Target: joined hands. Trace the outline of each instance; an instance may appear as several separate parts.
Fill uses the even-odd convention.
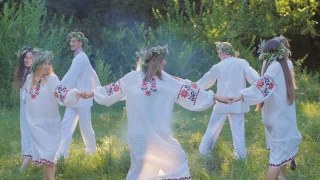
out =
[[[87,92],[80,92],[77,94],[77,98],[78,97],[85,99],[92,98],[94,95],[95,94],[91,91]]]
[[[223,96],[215,95],[214,99],[215,97],[215,101],[216,100],[221,103],[230,104],[230,105],[235,102],[237,102],[243,99],[243,96],[241,95],[235,97],[231,97]]]

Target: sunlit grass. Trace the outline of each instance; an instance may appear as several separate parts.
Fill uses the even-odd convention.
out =
[[[208,180],[215,179],[220,180],[241,179],[245,180],[258,179],[264,179],[268,166],[269,153],[265,148],[265,136],[264,127],[261,120],[261,113],[253,111],[254,107],[251,108],[251,112],[245,115],[246,122],[245,126],[247,153],[247,159],[242,161],[235,160],[234,155],[230,128],[228,120],[227,120],[211,155],[207,157],[202,157],[198,151],[198,147],[205,131],[211,114],[211,109],[201,112],[191,112],[175,106],[172,122],[172,135],[180,142],[188,157],[191,175],[196,180]],[[124,103],[120,102],[112,107],[94,106],[92,112],[92,122],[97,139],[98,153],[90,156],[85,155],[83,142],[78,126],[74,135],[70,152],[70,156],[66,159],[59,160],[56,170],[56,179],[60,180],[71,179],[91,179],[118,180],[125,179],[130,166],[130,157],[127,142],[126,126],[127,122],[125,112]],[[313,91],[309,88],[298,88],[297,93],[296,104],[297,112],[298,126],[303,138],[297,158],[299,166],[295,172],[287,170],[287,179],[319,179],[320,175],[320,135],[320,112],[318,109],[320,106],[319,95],[313,92],[319,92],[320,86],[312,84]],[[18,170],[22,161],[20,154],[19,108],[8,109],[1,107],[0,112],[0,179],[24,179],[28,180],[41,179],[42,175],[42,167],[33,165],[29,166],[26,171],[21,174]],[[310,84],[306,81],[317,82],[318,81],[307,76],[301,76],[304,80],[299,79],[300,86]],[[61,113],[63,115],[63,107]]]

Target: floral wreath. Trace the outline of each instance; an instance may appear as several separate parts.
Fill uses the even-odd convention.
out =
[[[166,54],[164,55],[169,55],[168,45],[164,45],[166,46],[158,46],[154,48],[153,49],[151,53],[150,54],[150,55],[147,54],[147,50],[146,49],[140,50],[141,51],[135,53],[136,55],[136,56],[144,58],[143,59],[141,65],[141,67],[142,69],[146,69],[152,57],[156,56],[154,55]]]
[[[82,32],[70,32],[67,36],[67,40],[69,41],[74,37],[78,40],[83,42],[84,45],[87,45],[88,44],[88,40],[84,35]]]
[[[269,64],[279,59],[283,59],[285,55],[286,49],[287,49],[281,42],[277,52],[268,52],[264,50],[266,42],[266,41],[261,39],[260,41],[261,41],[260,45],[258,45],[258,51],[257,51],[259,54],[259,60],[266,60]]]
[[[230,47],[226,47],[223,43],[224,42],[215,42],[216,48],[218,51],[218,53],[224,52],[228,55],[234,56],[237,57],[239,56],[239,52],[237,51],[233,51],[235,50],[228,48]]]
[[[23,48],[19,50],[16,54],[18,58],[22,56],[28,52],[32,52],[34,54],[39,52],[43,50],[37,47],[24,46]]]
[[[22,56],[28,52],[33,52],[33,48],[29,46],[25,46],[19,50],[18,51],[16,54],[18,58]]]
[[[36,72],[35,71],[40,65],[41,64],[45,61],[48,60],[52,61],[54,58],[53,51],[41,51],[36,54],[39,56],[39,57],[37,61],[35,62],[33,62],[31,69],[32,72]]]

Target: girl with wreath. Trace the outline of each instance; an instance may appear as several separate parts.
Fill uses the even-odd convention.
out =
[[[295,169],[296,165],[296,158],[302,138],[297,126],[295,102],[294,97],[294,85],[292,75],[290,72],[287,62],[287,58],[290,51],[280,42],[276,39],[271,39],[265,43],[263,42],[260,46],[260,56],[264,61],[262,70],[264,75],[252,86],[241,91],[239,96],[233,98],[232,102],[236,102],[241,100],[244,104],[249,105],[260,104],[259,108],[262,108],[262,117],[264,125],[270,135],[270,147],[269,168],[266,175],[266,179],[271,180],[284,179],[286,164],[290,164],[291,169]]]
[[[56,75],[54,74],[51,62],[54,58],[52,52],[44,51],[45,52],[40,52],[34,55],[33,60],[33,64],[31,70],[31,74],[27,77],[25,90],[26,108],[26,112],[27,122],[31,132],[32,150],[32,162],[35,164],[43,164],[44,179],[49,180],[54,180],[54,171],[56,163],[55,157],[60,144],[61,132],[61,119],[59,111],[59,104],[69,106],[76,104],[79,100],[78,96],[80,95],[79,90],[75,89],[70,90],[61,85],[60,81]]]
[[[128,137],[131,161],[131,166],[127,176],[127,180],[148,179],[191,179],[188,164],[187,157],[180,145],[170,134],[170,121],[172,114],[174,102],[189,110],[196,111],[202,111],[212,106],[215,100],[228,104],[229,98],[216,95],[211,91],[205,91],[201,90],[195,85],[187,85],[177,80],[162,70],[166,63],[166,56],[169,52],[166,46],[160,47],[154,47],[142,52],[142,57],[138,66],[141,66],[140,71],[134,71],[127,74],[116,82],[105,86],[96,88],[94,92],[86,92],[82,96],[92,97],[93,95],[96,102],[103,105],[110,106],[125,97],[128,121]]]
[[[32,156],[31,137],[29,128],[26,119],[26,106],[25,101],[22,101],[23,93],[24,88],[25,90],[26,80],[27,77],[30,72],[32,63],[32,59],[35,52],[33,48],[28,46],[24,46],[23,48],[19,50],[16,54],[18,59],[18,62],[15,68],[14,75],[14,79],[17,87],[19,88],[20,92],[20,121],[21,143],[21,153],[24,160],[20,168],[20,171],[23,171],[28,165],[31,161],[32,160]]]

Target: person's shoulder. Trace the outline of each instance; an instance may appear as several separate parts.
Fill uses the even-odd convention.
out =
[[[241,64],[248,64],[248,61],[246,59],[235,57],[232,58],[238,63]]]
[[[54,80],[58,79],[59,80],[58,76],[56,74],[52,73],[53,74],[49,74],[48,77],[49,80]]]
[[[271,63],[268,67],[266,71],[267,72],[271,74],[275,74],[281,69],[281,65],[278,61],[275,61],[271,62]]]
[[[140,77],[143,72],[141,71],[130,71],[132,72],[128,72],[122,79],[130,79],[134,78],[134,79],[138,77],[139,75]]]
[[[89,61],[89,59],[87,55],[84,51],[81,51],[74,57],[74,61]]]

